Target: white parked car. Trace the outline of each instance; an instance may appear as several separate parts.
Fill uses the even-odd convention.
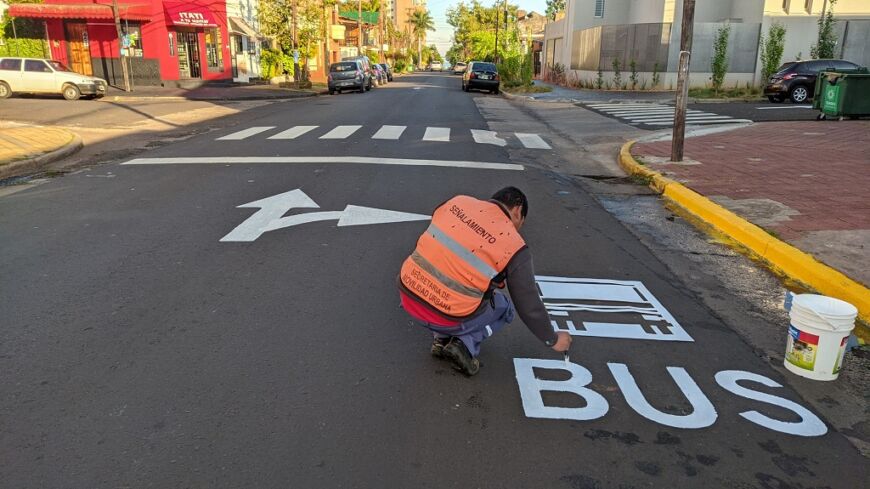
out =
[[[430,63],[429,70],[432,71],[441,71],[442,69],[442,65],[440,61],[434,61]]]
[[[100,98],[106,94],[107,82],[101,78],[80,74],[72,71],[62,63],[58,61],[36,58],[5,57],[0,59],[0,99],[6,98],[15,93],[47,93],[62,94],[66,100],[76,100],[84,95],[94,98]]]

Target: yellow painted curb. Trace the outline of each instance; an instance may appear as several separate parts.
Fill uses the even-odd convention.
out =
[[[619,164],[628,173],[650,179],[650,186],[713,228],[746,248],[763,260],[774,270],[823,294],[849,302],[857,307],[860,319],[870,324],[870,289],[795,247],[776,238],[757,226],[679,183],[637,162],[629,152],[635,141],[628,141],[619,151]]]

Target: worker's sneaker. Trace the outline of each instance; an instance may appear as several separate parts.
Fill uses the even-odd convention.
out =
[[[451,360],[453,364],[453,368],[463,373],[468,376],[472,376],[478,373],[480,368],[480,364],[477,358],[472,357],[465,345],[460,339],[454,337],[443,349],[443,353],[444,357]]]
[[[444,348],[449,342],[451,338],[447,337],[445,338],[435,338],[432,344],[431,349],[431,353],[434,357],[439,358],[445,358],[444,352]]]

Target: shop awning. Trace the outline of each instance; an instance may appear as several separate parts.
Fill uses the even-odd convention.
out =
[[[229,21],[229,29],[231,34],[233,34],[255,38],[263,37],[255,31],[244,19],[237,17],[228,17]]]
[[[83,19],[114,19],[111,4],[66,4],[62,5],[52,4],[10,4],[8,8],[7,15],[11,17],[36,18]],[[135,5],[131,4],[119,3],[119,15],[121,19],[147,21],[151,19],[150,6],[146,4]]]
[[[199,6],[186,2],[163,2],[164,8],[169,20],[170,24],[177,26],[204,27],[217,27],[218,24],[213,14],[208,8]]]
[[[362,11],[362,23],[374,25],[378,24],[379,18],[379,12]],[[358,10],[350,10],[346,11],[339,11],[339,17],[351,20],[356,22],[359,17]]]

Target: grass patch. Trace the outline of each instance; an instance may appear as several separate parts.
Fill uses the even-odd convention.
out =
[[[640,174],[633,174],[629,177],[633,183],[638,185],[649,186],[653,179],[653,177]]]
[[[698,98],[757,98],[761,96],[762,92],[759,87],[745,87],[741,88],[737,87],[727,88],[721,88],[718,92],[709,87],[702,88],[689,88],[689,97]]]
[[[529,93],[542,93],[551,92],[552,88],[548,86],[536,85],[521,85],[517,86],[503,86],[502,90],[515,94],[522,93],[522,94]]]

